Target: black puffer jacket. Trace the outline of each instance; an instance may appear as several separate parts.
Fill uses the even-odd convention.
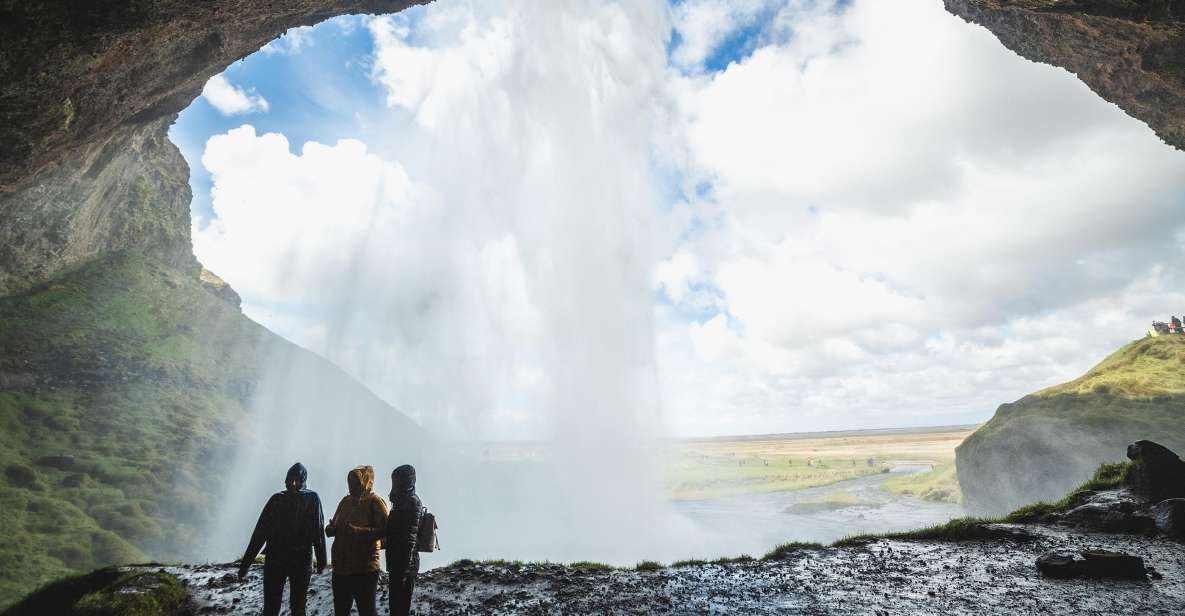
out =
[[[240,566],[244,573],[263,547],[269,561],[295,566],[311,564],[311,553],[315,551],[318,570],[324,569],[326,562],[326,543],[321,530],[324,524],[322,506],[318,494],[306,489],[307,470],[298,463],[289,469],[286,483],[289,489],[275,494],[267,501],[259,518]]]
[[[402,576],[419,570],[419,555],[417,549],[417,538],[423,509],[421,501],[415,491],[415,471],[411,466],[405,465],[396,469],[392,476],[393,480],[399,479],[390,496],[392,504],[386,527],[387,568],[393,583]]]

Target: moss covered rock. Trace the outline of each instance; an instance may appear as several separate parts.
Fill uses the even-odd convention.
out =
[[[178,578],[162,570],[105,568],[85,575],[69,577],[46,585],[4,613],[5,616],[179,616],[188,612],[189,590]]]

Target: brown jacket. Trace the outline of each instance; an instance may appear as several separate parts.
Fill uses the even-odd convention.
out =
[[[360,466],[348,472],[348,481],[350,493],[341,500],[325,531],[327,536],[335,538],[331,552],[334,575],[348,575],[378,572],[380,568],[380,539],[384,537],[388,508],[385,501],[373,492],[374,472],[372,466]]]

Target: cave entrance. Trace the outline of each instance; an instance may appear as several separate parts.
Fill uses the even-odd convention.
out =
[[[198,526],[244,529],[294,458],[310,463],[313,483],[339,493],[342,471],[363,460],[385,470],[412,458],[422,465],[426,501],[450,515],[448,545],[467,556],[604,560],[625,563],[765,551],[769,536],[825,541],[864,528],[856,517],[806,535],[770,504],[742,538],[672,505],[664,437],[976,422],[1003,401],[1074,374],[1143,328],[1149,306],[1180,305],[1177,261],[1185,218],[1182,156],[1060,69],[1026,62],[933,2],[741,3],[720,14],[688,2],[437,4],[392,16],[324,18],[350,11],[403,9],[403,2],[315,2],[289,6],[173,3],[73,15],[25,2],[0,24],[16,74],[0,146],[0,291],[10,306],[55,307],[0,374],[14,388],[55,378],[49,399],[21,400],[20,412],[56,428],[77,425],[87,477],[63,469],[56,432],[11,447],[39,453],[7,476],[33,492],[50,476],[96,548],[53,551],[55,572],[135,558]],[[241,538],[218,532],[219,546],[168,545],[178,559],[202,548],[221,561],[241,546]],[[80,322],[116,341],[127,356],[94,352],[93,338],[71,333]],[[161,468],[178,480],[162,491]]]

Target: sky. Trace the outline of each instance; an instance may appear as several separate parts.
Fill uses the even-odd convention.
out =
[[[169,133],[191,166],[194,249],[200,261],[240,292],[247,316],[333,361],[430,430],[466,439],[536,438],[586,427],[569,416],[602,413],[617,428],[693,436],[978,423],[1000,404],[1075,377],[1158,320],[1185,309],[1180,268],[1185,246],[1185,157],[1062,69],[1028,62],[1004,48],[989,32],[945,13],[940,1],[607,0],[550,2],[442,0],[392,16],[347,16],[291,31],[211,80]]]

